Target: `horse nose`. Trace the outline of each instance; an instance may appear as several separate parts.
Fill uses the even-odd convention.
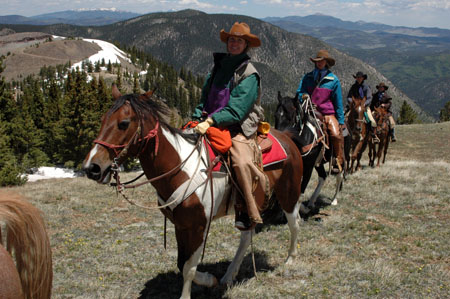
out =
[[[84,166],[83,169],[89,179],[98,180],[100,179],[101,175],[101,168],[98,164],[92,163],[91,162],[88,166]]]

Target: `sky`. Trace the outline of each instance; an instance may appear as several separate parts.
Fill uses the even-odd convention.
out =
[[[376,22],[396,26],[419,27],[436,27],[450,29],[450,0],[304,0],[300,1],[286,0],[215,0],[211,1],[201,0],[47,0],[0,0],[0,15],[14,15],[30,16],[66,10],[87,9],[114,9],[144,14],[163,11],[176,11],[186,9],[194,9],[209,13],[225,13],[245,15],[257,18],[293,16],[305,16],[319,13],[336,17],[346,21],[357,21]]]

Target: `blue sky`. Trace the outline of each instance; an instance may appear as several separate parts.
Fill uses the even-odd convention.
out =
[[[377,22],[386,24],[413,27],[437,27],[450,29],[450,0],[304,0],[300,1],[286,0],[218,0],[209,1],[203,0],[50,0],[46,1],[38,0],[0,0],[0,15],[9,15],[14,14],[29,16],[52,12],[75,9],[89,9],[112,8],[144,14],[159,11],[181,10],[187,8],[200,10],[209,13],[223,13],[240,14],[260,18],[271,16],[290,16],[294,15],[303,16],[319,13],[332,16],[349,21],[356,21]]]

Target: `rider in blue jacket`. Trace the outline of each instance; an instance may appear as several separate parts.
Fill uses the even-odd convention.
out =
[[[315,58],[309,58],[315,65],[315,69],[311,72],[307,73],[302,79],[296,93],[297,98],[302,102],[309,97],[316,106],[317,111],[324,115],[324,119],[333,147],[333,152],[337,161],[336,165],[333,166],[333,173],[338,173],[342,171],[344,159],[343,153],[344,143],[342,132],[345,120],[342,99],[342,92],[340,82],[336,75],[331,72],[329,68],[335,64],[335,60],[330,56],[327,50],[319,50]]]

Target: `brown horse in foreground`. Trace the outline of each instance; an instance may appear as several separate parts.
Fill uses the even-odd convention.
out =
[[[350,110],[346,119],[346,123],[352,138],[351,147],[351,164],[349,165],[350,161],[350,157],[346,157],[347,163],[346,169],[351,173],[360,169],[361,167],[360,161],[363,153],[367,145],[369,137],[370,137],[369,128],[365,120],[364,111],[365,113],[365,102],[366,98],[361,99],[352,97],[352,101],[350,104]],[[356,166],[354,164],[356,160]]]
[[[36,298],[43,299],[50,298],[51,294],[52,279],[53,275],[52,268],[51,248],[42,217],[39,210],[16,194],[0,191],[0,222],[5,222],[6,244],[6,250],[2,242],[2,231],[0,226],[0,299],[31,298]],[[15,257],[16,263],[14,263],[12,256]]]
[[[375,157],[377,157],[377,162],[376,167],[379,167],[380,165],[381,156],[383,155],[382,163],[384,164],[390,140],[389,133],[389,116],[388,112],[384,107],[380,106],[375,108],[373,115],[375,120],[377,124],[376,134],[380,141],[378,144],[370,143],[369,148],[369,165],[374,168],[375,164]]]
[[[229,174],[212,172],[213,181],[208,181],[209,159],[197,134],[187,134],[168,125],[163,118],[169,114],[161,104],[151,99],[151,92],[141,95],[132,94],[122,96],[115,86],[113,86],[114,106],[103,116],[101,129],[94,146],[86,157],[83,167],[89,178],[103,184],[110,183],[111,171],[127,157],[138,157],[145,174],[157,191],[158,200],[162,213],[174,223],[178,250],[178,266],[184,280],[181,298],[190,298],[192,280],[197,284],[211,287],[218,283],[217,279],[211,274],[197,271],[207,235],[210,222],[233,211],[234,202]],[[287,262],[292,262],[297,250],[297,236],[299,228],[299,203],[302,174],[302,161],[300,153],[290,138],[278,131],[272,130],[272,134],[281,142],[287,153],[287,160],[271,165],[264,169],[270,181],[270,186],[286,215],[291,234],[291,239]],[[240,245],[232,262],[220,282],[228,285],[232,283],[238,272],[240,266],[251,240],[252,231],[241,231]]]

